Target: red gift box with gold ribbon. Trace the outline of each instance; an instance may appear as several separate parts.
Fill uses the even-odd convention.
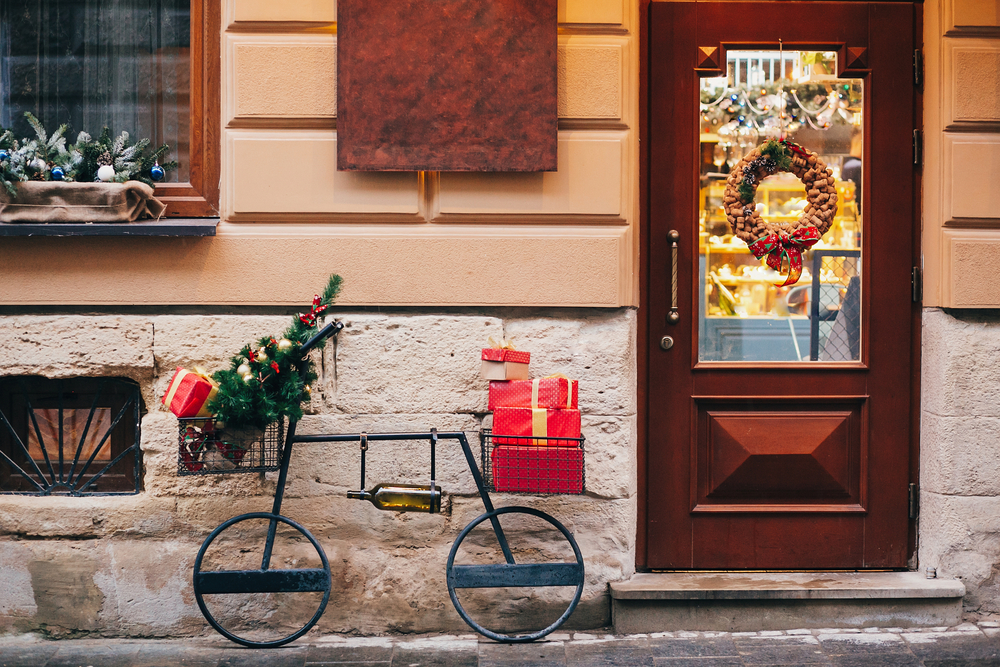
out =
[[[208,403],[214,398],[218,390],[218,384],[206,373],[199,370],[191,371],[178,367],[161,402],[165,405],[179,418],[202,417],[209,417]]]
[[[578,447],[542,447],[499,445],[492,450],[492,472],[493,484],[496,491],[519,492],[579,494],[583,492],[584,467],[583,450]]]
[[[526,364],[530,364],[530,352],[511,349],[495,348],[482,348],[482,360],[487,361],[509,362]]]
[[[498,407],[493,412],[493,425],[494,443],[500,445],[542,445],[571,447],[580,444],[575,440],[562,440],[558,438],[579,438],[581,431],[581,421],[579,409],[564,409],[560,410],[539,408]],[[532,438],[556,438],[547,440],[536,440]]]
[[[490,381],[488,409],[492,411],[500,407],[574,409],[578,408],[578,381],[561,377],[550,377],[530,380]]]

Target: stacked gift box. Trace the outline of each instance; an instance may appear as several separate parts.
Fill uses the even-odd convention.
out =
[[[237,438],[225,436],[209,409],[209,405],[218,393],[218,385],[213,378],[201,369],[191,371],[178,367],[161,401],[179,420],[179,474],[229,471],[243,466],[245,457],[252,444]]]
[[[527,352],[486,348],[483,352],[484,368],[483,376],[490,380],[488,407],[493,413],[491,464],[493,486],[498,491],[544,493],[583,493],[584,465],[577,381],[558,376],[529,380],[527,370],[530,356]],[[511,367],[512,373],[497,378],[501,369],[493,367],[492,377],[487,372],[486,361],[505,364],[505,370]],[[498,352],[517,352],[515,360]]]

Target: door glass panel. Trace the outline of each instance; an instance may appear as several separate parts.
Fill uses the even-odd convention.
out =
[[[860,360],[862,219],[860,215],[863,113],[862,79],[837,79],[836,52],[776,51],[728,51],[727,76],[701,79],[699,222],[699,360],[734,362],[851,362]],[[728,177],[742,157],[769,139],[778,139],[785,138],[818,155],[831,171],[838,198],[836,215],[822,239],[801,251],[802,271],[797,283],[781,286],[787,275],[788,255],[784,257],[780,272],[768,266],[766,254],[759,260],[729,226],[724,203]],[[792,173],[779,172],[758,182],[754,203],[769,231],[794,231],[809,202],[803,182]]]

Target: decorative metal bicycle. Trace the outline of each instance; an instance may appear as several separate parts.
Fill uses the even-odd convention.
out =
[[[460,616],[477,632],[500,642],[525,642],[540,639],[562,625],[575,610],[584,589],[584,561],[574,537],[557,519],[537,509],[520,506],[493,507],[489,492],[493,484],[489,447],[492,436],[487,432],[482,436],[484,479],[464,432],[372,433],[297,435],[294,419],[284,431],[280,422],[271,426],[266,433],[238,442],[216,435],[207,419],[180,420],[180,473],[279,471],[272,511],[241,514],[222,523],[204,541],[195,560],[193,582],[196,601],[208,622],[223,636],[248,647],[276,647],[294,641],[315,625],[324,612],[333,592],[330,563],[320,543],[305,527],[280,513],[294,444],[357,442],[360,450],[361,487],[347,496],[370,501],[382,510],[440,512],[442,493],[436,479],[436,447],[441,440],[459,442],[486,511],[467,525],[457,536],[447,559],[446,574],[449,595]],[[459,596],[467,591],[509,589],[520,590],[528,587],[561,591],[562,597],[547,596],[545,606],[556,619],[539,630],[526,632],[487,628],[472,617]],[[372,442],[426,440],[430,445],[430,485],[380,485],[366,491],[365,476],[366,455]],[[566,475],[553,470],[556,479],[552,491],[582,493],[582,438],[559,438],[561,449],[567,451],[580,476],[576,485],[565,486]],[[512,520],[538,524],[528,532],[526,551],[509,540]],[[302,346],[303,357],[319,342],[344,327],[337,321],[328,325]],[[545,438],[504,438],[509,445],[544,445]],[[275,625],[282,627],[277,638],[257,636],[260,627],[272,631]],[[556,530],[563,540],[544,539],[539,533]],[[254,539],[264,540],[260,551],[246,547]],[[237,567],[248,558],[255,558],[253,569]],[[275,617],[283,612],[292,616],[282,626]],[[474,605],[480,609],[491,600],[479,598]],[[508,614],[518,616],[518,604],[512,604]],[[278,547],[279,531],[285,541]],[[279,561],[292,567],[275,567]],[[469,557],[471,563],[455,562]],[[557,544],[561,553],[552,553]],[[499,562],[488,562],[491,555]],[[298,598],[293,605],[287,598]]]

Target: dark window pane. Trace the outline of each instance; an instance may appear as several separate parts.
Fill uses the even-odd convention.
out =
[[[190,76],[190,8],[188,0],[0,0],[0,126],[13,129],[17,137],[34,136],[23,115],[26,110],[36,115],[50,133],[62,123],[70,124],[69,142],[75,142],[77,132],[85,131],[96,137],[106,125],[116,134],[127,130],[133,139],[149,137],[155,147],[165,142],[172,148],[168,157],[181,163],[178,170],[167,174],[170,181],[189,181],[188,124]]]

